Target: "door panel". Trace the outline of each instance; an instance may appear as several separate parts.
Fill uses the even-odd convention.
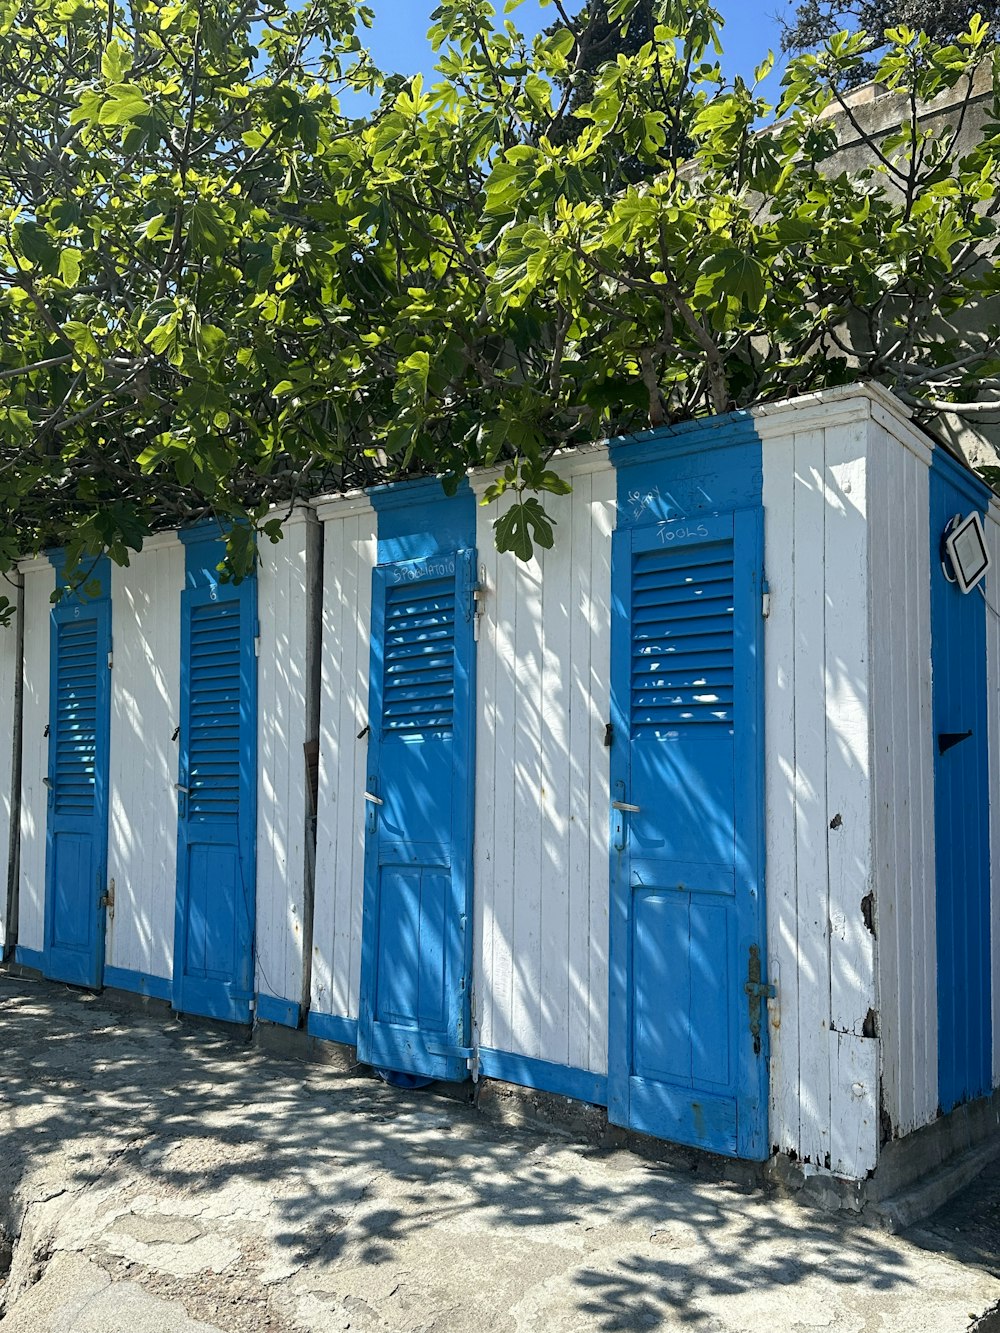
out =
[[[466,550],[381,566],[374,571],[369,761],[359,1057],[376,1066],[430,1078],[465,1078],[470,1035],[469,990],[471,894],[474,651],[472,609],[475,552]]]
[[[706,518],[680,542],[666,543],[662,524],[619,530],[614,538],[613,696],[616,740],[612,760],[612,883],[613,907],[609,1115],[615,1123],[732,1155],[766,1156],[766,1030],[760,993],[747,994],[752,945],[758,959],[765,956],[763,919],[760,582],[762,529],[759,511]],[[752,1032],[748,1017],[755,1013],[760,1025]]]
[[[108,755],[110,716],[110,600],[106,595],[90,601],[83,592],[65,597],[53,610],[51,623],[53,676],[49,732],[48,815],[46,893],[46,976],[96,989],[103,979],[105,911],[102,900],[106,887],[108,820]],[[106,570],[99,576],[106,583]]]
[[[938,1031],[938,1095],[944,1113],[963,1102],[989,1094],[993,1085],[990,846],[988,809],[990,784],[989,761],[986,603],[977,589],[966,595],[946,578],[940,562],[932,559],[931,576],[932,699],[934,740],[934,792]],[[936,450],[930,476],[930,536],[932,553],[936,553],[949,518],[988,506],[988,495],[960,467]]]
[[[189,588],[182,594],[182,712],[179,784],[179,871],[173,1004],[180,1010],[238,1022],[249,1021],[253,991],[253,950],[255,913],[256,665],[253,642],[256,629],[256,582],[252,577],[239,584]]]

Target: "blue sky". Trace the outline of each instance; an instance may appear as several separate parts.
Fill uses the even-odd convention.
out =
[[[437,0],[367,0],[376,16],[374,29],[363,37],[380,68],[409,75],[420,71],[431,77],[435,58],[425,38]],[[753,69],[772,48],[777,55],[780,42],[778,25],[774,17],[775,12],[791,12],[793,0],[763,0],[763,4],[750,0],[715,0],[725,19],[723,42],[725,50],[724,68],[729,76],[740,74],[751,78]],[[522,30],[532,34],[551,24],[557,16],[552,6],[542,9],[537,0],[526,0],[511,16]],[[766,93],[775,100],[780,79],[773,74],[766,87]],[[502,17],[503,0],[493,0],[494,6]],[[581,0],[573,5],[574,10],[580,7]]]

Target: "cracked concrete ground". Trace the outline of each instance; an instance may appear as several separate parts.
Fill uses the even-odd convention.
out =
[[[104,1000],[52,985],[0,978],[0,1228],[15,1238],[11,1268],[0,1288],[2,1333],[294,1333],[492,1330],[693,1330],[697,1333],[781,1333],[817,1329],[867,1333],[959,1333],[1000,1300],[1000,1262],[987,1242],[962,1251],[946,1218],[910,1236],[891,1236],[702,1174],[487,1121],[472,1107],[395,1089],[326,1067],[281,1061],[217,1032],[114,1009]]]

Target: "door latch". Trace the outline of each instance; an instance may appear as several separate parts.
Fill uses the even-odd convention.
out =
[[[374,834],[377,828],[378,820],[378,808],[384,805],[384,801],[371,789],[376,787],[376,778],[370,774],[367,786],[364,792],[364,797],[366,813],[367,832]]]
[[[625,801],[625,784],[623,780],[619,780],[614,783],[615,797],[611,803],[613,814],[613,830],[612,839],[615,850],[624,851],[627,836],[625,815],[631,813],[640,813],[640,806]]]
[[[776,998],[776,989],[773,984],[762,981],[762,968],[758,944],[751,944],[749,948],[748,975],[744,990],[748,997],[749,1015],[749,1027],[753,1042],[754,1053],[759,1055],[761,1051],[761,1019],[763,1003],[767,1000]]]

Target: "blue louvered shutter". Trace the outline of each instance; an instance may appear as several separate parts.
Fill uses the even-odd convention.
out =
[[[189,817],[207,819],[236,818],[239,808],[240,762],[240,602],[209,602],[191,609],[190,645],[189,798]]]
[[[732,724],[734,683],[733,666],[733,543],[719,542],[710,547],[683,551],[653,550],[636,553],[633,576],[631,695],[632,734],[686,724]]]
[[[455,608],[455,578],[449,577],[422,580],[419,584],[389,586],[386,591],[383,704],[383,730],[388,734],[411,734],[429,731],[450,732],[453,724],[454,696]]]
[[[609,996],[609,1120],[635,1129],[739,1156],[766,1156],[766,1052],[744,989],[753,948],[762,968],[767,964],[762,902],[761,602],[762,521],[759,511],[749,510],[686,522],[656,522],[617,531],[613,559],[614,613],[612,659],[613,708],[626,741],[612,752],[612,987]]]
[[[442,1079],[465,1078],[470,1019],[468,993],[475,659],[472,591],[475,572],[475,551],[467,548],[379,566],[373,576],[371,701],[372,731],[366,792],[365,893],[358,1042],[360,1058],[380,1068]]]
[[[58,635],[55,710],[54,801],[56,814],[86,817],[93,813],[95,804],[98,707],[98,623],[96,618],[65,621],[55,626]]]

